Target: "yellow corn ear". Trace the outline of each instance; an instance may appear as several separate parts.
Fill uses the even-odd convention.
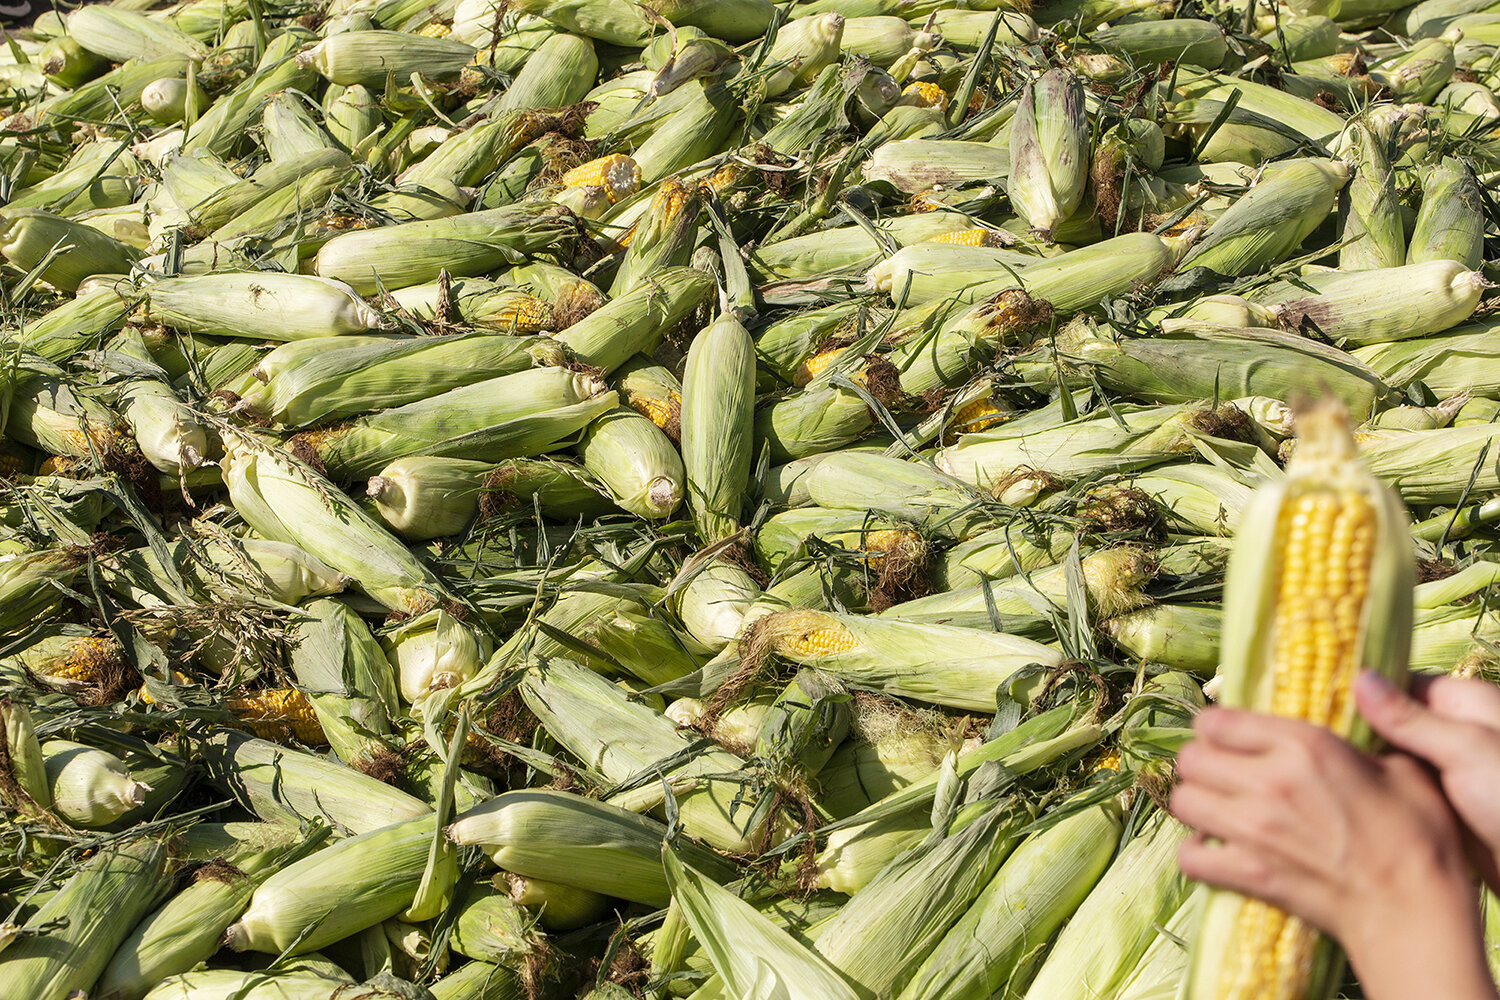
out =
[[[1396,495],[1357,460],[1347,414],[1339,405],[1324,402],[1297,417],[1299,444],[1282,482],[1259,489],[1241,523],[1226,582],[1222,652],[1223,704],[1312,721],[1362,746],[1370,742],[1369,729],[1354,712],[1350,686],[1360,668],[1374,669],[1399,684],[1405,680],[1412,628],[1413,556],[1406,515]],[[1334,945],[1306,923],[1263,902],[1218,889],[1211,890],[1191,960],[1187,1000],[1327,1000],[1338,983],[1342,959]]]
[[[245,696],[229,699],[227,703],[231,713],[248,724],[259,738],[284,743],[294,739],[312,746],[325,745],[327,741],[310,701],[302,691],[294,688],[260,690]]]

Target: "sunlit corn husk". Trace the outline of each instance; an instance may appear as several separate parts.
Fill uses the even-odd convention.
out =
[[[255,738],[236,730],[222,729],[203,743],[202,756],[210,780],[255,814],[268,821],[297,823],[297,817],[320,818],[341,833],[360,834],[431,813],[431,807],[407,793],[327,758]]]
[[[1215,73],[1193,74],[1179,74],[1179,90],[1189,99],[1174,106],[1172,117],[1184,125],[1197,142],[1222,111],[1223,104],[1234,90],[1239,92],[1238,107],[1272,119],[1310,139],[1323,143],[1337,136],[1345,124],[1341,116],[1314,103],[1270,86]],[[1296,138],[1256,124],[1240,125],[1230,122],[1215,130],[1200,153],[1201,159],[1210,162],[1230,161],[1255,165],[1269,158],[1290,153],[1303,146]]]
[[[335,147],[335,141],[313,115],[306,100],[284,91],[272,97],[263,109],[261,122],[266,149],[273,161],[285,161],[310,153]]]
[[[562,791],[533,789],[506,792],[460,815],[445,833],[456,844],[480,846],[504,870],[658,907],[666,904],[670,897],[661,865],[661,851],[666,829],[662,824],[615,806]],[[694,865],[723,878],[731,877],[732,867],[690,841],[686,843]]]
[[[1187,831],[1169,816],[1159,813],[1146,820],[1144,828],[1135,833],[1077,909],[1045,957],[1025,995],[1036,1000],[1085,1000],[1118,989],[1146,952],[1161,925],[1166,924],[1186,900],[1192,887],[1176,868],[1176,852]]]
[[[1051,69],[1025,90],[1010,129],[1010,173],[1006,189],[1017,213],[1048,238],[1080,206],[1089,176],[1089,124],[1085,110],[1082,84],[1064,69]]]
[[[0,554],[0,628],[18,633],[61,602],[63,595],[55,584],[66,584],[78,575],[87,560],[82,551],[61,548]]]
[[[622,689],[583,667],[560,660],[528,673],[521,690],[526,702],[553,738],[611,781],[624,781],[660,760],[682,752],[691,744],[663,714],[631,701]],[[679,819],[687,832],[722,850],[749,850],[763,831],[751,825],[755,811],[753,790],[728,777],[743,769],[744,762],[725,750],[707,750],[667,772],[667,781],[674,785]],[[611,797],[614,804],[651,808],[664,792],[659,782],[650,787]],[[779,839],[779,818],[774,813],[766,818],[769,839]]]
[[[334,99],[325,105],[324,124],[331,136],[350,153],[356,155],[366,149],[369,142],[378,132],[383,122],[383,117],[375,94],[362,84],[355,84],[343,88]]]
[[[463,42],[445,38],[427,38],[402,32],[380,31],[362,31],[333,34],[298,56],[300,63],[311,67],[333,84],[383,86],[388,73],[394,73],[398,80],[405,80],[415,71],[434,78],[453,77],[474,58],[476,50]]]
[[[106,336],[121,326],[134,305],[134,295],[129,290],[99,286],[62,303],[48,312],[21,325],[14,335],[17,342],[26,349],[52,362],[61,362],[79,349],[101,343]]]
[[[1217,69],[1223,60],[1229,48],[1223,30],[1210,21],[1193,18],[1174,18],[1163,21],[1141,21],[1116,25],[1096,30],[1087,35],[1088,42],[1105,50],[1127,56],[1133,66],[1159,65],[1170,60],[1186,65]]]
[[[730,563],[717,561],[699,570],[673,597],[675,611],[689,636],[716,653],[738,638],[746,620],[746,613],[762,591],[746,571]]]
[[[977,899],[1014,846],[1023,820],[1008,809],[990,806],[964,828],[940,840],[926,850],[909,852],[884,867],[820,930],[815,945],[817,951],[874,995],[891,994],[911,982],[917,967]]]
[[[332,475],[342,479],[372,474],[391,461],[413,455],[469,458],[485,462],[540,454],[563,445],[616,405],[617,395],[593,376],[555,367],[540,367],[470,384],[369,416],[331,430],[308,432],[309,442]],[[455,427],[451,417],[462,412],[465,426]]]
[[[1477,396],[1493,396],[1500,385],[1500,369],[1493,363],[1494,355],[1488,345],[1492,342],[1494,325],[1492,321],[1482,319],[1427,337],[1372,345],[1354,350],[1351,355],[1378,372],[1393,386],[1405,386],[1419,380],[1438,396],[1449,396],[1470,390]]]
[[[43,637],[16,654],[16,659],[41,682],[51,687],[68,692],[76,692],[92,686],[108,687],[112,678],[121,672],[125,664],[123,650],[115,639],[109,636],[78,635],[65,633]]]
[[[833,751],[818,773],[815,784],[819,803],[838,819],[851,816],[894,793],[938,772],[944,755],[953,749],[953,739],[943,732],[938,718],[910,711],[893,702],[867,697],[855,700],[849,737]],[[850,892],[850,884],[825,883],[830,887]]]
[[[696,240],[702,201],[699,187],[686,185],[670,176],[659,185],[645,213],[620,240],[628,239],[627,249],[617,270],[610,291],[617,297],[644,281],[648,281],[661,268],[685,266],[689,263]]]
[[[928,138],[924,137],[896,137],[877,146],[861,169],[866,180],[888,184],[904,194],[922,195],[937,188],[956,188],[968,185],[993,183],[1009,173],[1010,155],[1008,150],[984,144]],[[894,108],[883,121],[893,121],[902,108],[918,111],[914,101]],[[972,228],[968,222],[959,221],[948,232]],[[922,212],[904,225],[911,227],[919,226]],[[951,220],[953,216],[946,212],[933,212],[935,218]],[[936,231],[926,238],[943,234]],[[918,240],[902,241],[907,245]]]
[[[799,672],[775,697],[761,720],[752,744],[755,756],[771,763],[778,773],[812,777],[817,775],[849,733],[853,712],[851,699],[839,684],[813,670]]]
[[[94,209],[128,206],[136,199],[140,182],[141,163],[132,153],[119,151],[113,144],[95,141],[79,145],[62,168],[45,179],[25,186],[16,191],[7,204],[12,207],[44,209],[66,216]]]
[[[400,339],[353,337],[330,343],[291,342],[261,357],[252,380],[241,394],[247,407],[290,426],[303,426],[331,418],[347,417],[377,409],[413,403],[465,385],[560,362],[563,354],[551,341],[541,338],[465,334],[456,336]]]
[[[984,579],[1004,579],[1018,572],[1053,565],[1065,555],[1073,541],[1072,532],[1054,529],[1043,523],[1034,524],[1023,521],[1009,526],[996,528],[975,535],[943,553],[934,561],[933,584],[942,590],[977,585]]]
[[[683,383],[681,440],[687,502],[704,543],[713,543],[732,534],[740,527],[743,500],[754,456],[755,346],[742,324],[731,316],[724,316],[703,330],[694,340],[689,350]]]
[[[1171,315],[1160,319],[1161,332],[1170,333],[1190,328],[1191,323],[1204,323],[1240,327],[1256,327],[1273,328],[1277,326],[1277,317],[1272,309],[1237,295],[1226,294],[1193,299],[1184,306],[1171,309]]]
[[[957,480],[926,465],[875,454],[849,451],[835,454],[818,463],[807,476],[807,490],[812,501],[820,506],[842,509],[867,510],[915,524],[935,534],[960,540],[993,524],[993,518],[983,505],[985,497]]]
[[[319,276],[343,280],[361,294],[372,294],[380,288],[397,289],[434,280],[443,269],[455,276],[479,275],[506,264],[520,263],[529,255],[555,249],[568,234],[569,223],[560,210],[542,205],[517,205],[342,234],[326,242],[315,257],[314,270]]]
[[[168,850],[163,843],[146,838],[106,845],[65,881],[64,885],[27,920],[22,935],[4,949],[7,989],[14,997],[35,1000],[64,997],[91,990],[118,947],[138,921],[153,909],[170,890],[173,880],[167,873]]]
[[[566,107],[582,99],[597,76],[599,64],[592,40],[574,34],[558,33],[546,38],[526,60],[524,65],[495,105],[500,110]]]
[[[24,815],[38,808],[45,809],[51,805],[51,790],[45,768],[43,754],[30,712],[24,704],[7,698],[0,700],[0,721],[3,725],[4,751],[8,774],[0,777],[0,795],[10,807]]]
[[[1371,78],[1388,92],[1391,98],[1399,103],[1428,103],[1448,84],[1456,67],[1454,52],[1455,44],[1464,37],[1461,29],[1453,28],[1439,36],[1418,40],[1408,49],[1388,59],[1378,62],[1371,67]]]
[[[1428,172],[1423,184],[1421,203],[1407,252],[1409,263],[1455,261],[1470,269],[1478,268],[1483,258],[1485,219],[1480,190],[1471,169],[1461,160],[1448,158]]]
[[[521,0],[510,9],[546,18],[567,30],[616,45],[639,47],[645,43],[650,36],[652,24],[639,11],[618,0],[593,0],[587,3],[569,3],[558,0]]]
[[[1357,671],[1370,668],[1403,683],[1411,639],[1413,560],[1407,521],[1398,497],[1359,462],[1344,412],[1327,403],[1298,416],[1299,449],[1288,464],[1286,480],[1260,488],[1243,521],[1226,581],[1220,701],[1230,707],[1260,710],[1325,726],[1360,745],[1371,741],[1369,730],[1353,709],[1352,684]],[[1302,997],[1331,995],[1341,963],[1335,947],[1308,924],[1269,905],[1223,890],[1212,890],[1194,947],[1186,997]]]
[[[109,60],[86,48],[69,35],[51,39],[43,46],[39,55],[39,65],[48,80],[61,88],[70,89],[77,87],[100,75],[108,68]]]
[[[1217,671],[1219,657],[1219,645],[1214,635],[1221,623],[1221,615],[1217,609],[1186,605],[1166,605],[1162,604],[1136,610],[1102,622],[1100,627],[1119,648],[1137,658],[1208,677]]]
[[[1119,803],[1110,800],[1088,807],[1031,836],[1014,851],[968,909],[930,953],[900,995],[905,1000],[940,997],[956,1000],[981,1000],[1001,988],[1019,989],[1029,977],[1024,962],[1035,941],[1048,939],[1072,915],[1095,886],[1112,860],[1121,831]]]
[[[511,874],[503,877],[509,881],[511,899],[535,913],[540,923],[546,930],[556,932],[572,930],[597,922],[609,912],[610,906],[608,898],[596,892],[545,880]]]
[[[1062,565],[997,582],[951,590],[896,604],[882,611],[880,616],[905,621],[962,626],[969,628],[999,628],[1008,633],[1046,640],[1054,637],[1051,614],[1069,607],[1068,570]],[[1142,589],[1155,575],[1155,558],[1143,549],[1127,546],[1092,553],[1081,560],[1087,606],[1092,620],[1120,614],[1149,601]]]
[[[536,950],[539,942],[527,914],[507,893],[485,886],[472,893],[454,920],[448,945],[465,957],[484,961],[513,964]]]
[[[895,695],[957,708],[982,711],[994,710],[996,689],[1015,671],[1029,664],[1056,666],[1062,659],[1057,651],[1027,639],[990,631],[807,611],[790,611],[762,618],[742,642],[742,658],[747,648],[805,666],[815,667],[841,679]]]
[[[1023,425],[1007,424],[991,430],[962,436],[955,445],[942,449],[936,457],[937,467],[961,480],[990,490],[1028,469],[1064,479],[1074,479],[1104,472],[1121,472],[1150,466],[1193,451],[1192,441],[1193,429],[1215,436],[1226,436],[1242,414],[1231,408],[1218,414],[1189,406],[1171,405],[1138,409],[1117,408],[1124,427],[1112,418],[1088,418],[1041,431]]]
[[[1281,283],[1257,293],[1256,300],[1275,309],[1283,326],[1317,333],[1336,343],[1348,343],[1356,346],[1422,337],[1448,329],[1469,319],[1487,286],[1481,274],[1455,258],[1425,258],[1397,268],[1345,272],[1341,270],[1298,278],[1295,283]]]
[[[882,69],[888,67],[915,46],[930,51],[939,40],[935,33],[919,30],[898,17],[888,15],[878,16],[851,16],[846,19],[842,35],[842,48],[844,52],[863,56]]]
[[[321,746],[328,743],[310,701],[300,690],[293,688],[260,690],[226,700],[226,706],[233,715],[247,725],[259,738],[278,743],[285,743],[294,740],[312,746]]]
[[[41,746],[54,812],[72,825],[85,828],[106,826],[143,802],[149,787],[133,779],[125,765],[119,758],[105,751],[64,740],[51,740]]]
[[[188,405],[182,401],[154,362],[139,334],[126,330],[111,342],[110,349],[139,364],[122,371],[119,401],[120,410],[145,458],[160,471],[174,475],[202,464],[209,454],[208,431]]]
[[[297,643],[291,654],[291,665],[299,688],[311,703],[319,727],[337,756],[352,767],[385,749],[381,739],[392,731],[392,721],[400,712],[395,671],[369,627],[343,603],[325,598],[308,601],[301,609],[308,619],[297,623],[294,634]]]
[[[1456,503],[1475,489],[1489,490],[1495,477],[1488,467],[1479,465],[1482,450],[1490,447],[1497,429],[1488,423],[1417,431],[1395,430],[1360,431],[1356,438],[1359,457],[1376,477],[1390,484],[1407,504],[1414,506]]]
[[[644,356],[639,356],[616,373],[615,385],[624,403],[648,418],[670,438],[680,443],[682,425],[682,385],[672,372]]]
[[[1253,481],[1217,466],[1195,463],[1184,463],[1159,466],[1122,480],[1122,484],[1141,491],[1161,505],[1171,529],[1202,535],[1232,536],[1253,491]]]
[[[1432,101],[1435,107],[1460,111],[1481,118],[1491,119],[1500,118],[1500,102],[1490,87],[1474,82],[1455,80],[1447,85]]]
[[[224,942],[233,951],[259,951],[274,954],[312,952],[402,912],[412,902],[421,881],[436,830],[436,818],[430,814],[376,829],[338,842],[277,872],[256,888],[244,913],[225,931]]]
[[[241,915],[257,884],[310,848],[299,846],[258,851],[236,861],[199,868],[190,884],[176,892],[167,902],[137,923],[114,953],[92,992],[105,1000],[142,1000],[155,985],[172,976],[182,974],[209,960],[219,948],[224,930]]]
[[[472,519],[478,510],[486,481],[496,467],[490,463],[463,459],[426,456],[411,456],[391,462],[369,480],[366,491],[383,521],[401,536],[414,542],[456,534]]]
[[[355,581],[360,588],[390,609],[405,613],[421,613],[433,605],[445,591],[437,577],[396,539],[309,466],[254,438],[238,434],[225,442],[226,454],[222,464],[225,483],[237,511],[264,538],[294,544]]]
[[[807,85],[830,63],[836,61],[840,52],[845,19],[841,13],[826,13],[793,20],[784,24],[778,32],[765,60],[767,66],[785,63],[779,68],[774,70],[766,81],[766,95],[773,97],[793,88]]]
[[[701,271],[684,267],[671,268],[654,275],[628,292],[617,297],[561,332],[555,339],[573,351],[580,362],[610,371],[618,368],[636,353],[651,353],[667,331],[697,308],[712,288],[712,279]]]
[[[142,255],[140,251],[91,227],[38,209],[6,208],[0,215],[0,253],[10,264],[26,273],[40,267],[39,278],[60,289],[71,292],[90,276],[102,274],[125,274]]]
[[[865,277],[866,287],[874,291],[887,292],[895,302],[916,305],[950,294],[975,283],[975,274],[993,274],[1007,268],[1023,276],[1028,267],[1039,263],[1046,258],[1012,249],[947,243],[932,240],[906,247],[869,269]]]
[[[1399,267],[1407,262],[1406,235],[1397,198],[1396,181],[1386,149],[1387,135],[1371,121],[1353,123],[1344,134],[1357,169],[1339,196],[1340,234],[1345,242],[1338,252],[1340,269],[1353,270]]]
[[[684,498],[685,474],[681,458],[669,439],[653,422],[633,410],[617,409],[597,417],[588,425],[576,450],[585,468],[602,483],[619,506],[638,516],[657,519],[667,517],[675,511]]]
[[[1347,165],[1337,160],[1301,159],[1278,163],[1265,171],[1259,183],[1221,215],[1183,259],[1181,268],[1206,267],[1222,274],[1236,276],[1255,272],[1272,263],[1289,257],[1334,208],[1336,196],[1352,173]]]
[[[285,341],[363,333],[384,326],[384,319],[343,283],[310,276],[257,272],[220,274],[167,279],[152,284],[148,290],[148,314],[157,321],[188,332],[246,337],[262,340]]]
[[[96,8],[81,8],[70,13],[67,19],[68,33],[83,47],[117,63],[132,59],[151,59],[175,54],[193,57],[202,57],[206,50],[201,43],[171,25],[132,10],[108,5]]]
[[[854,1000],[860,995],[840,973],[818,954],[803,945],[733,893],[683,863],[671,849],[663,851],[663,862],[674,901],[733,995],[748,996],[766,981],[768,967],[774,967],[780,993],[792,1000],[812,1000],[825,997],[834,1000]]]
[[[1180,988],[1187,964],[1187,950],[1182,943],[1191,940],[1196,934],[1204,889],[1199,886],[1155,934],[1140,960],[1121,985],[1117,1000],[1173,1000]]]
[[[388,658],[396,668],[402,697],[409,703],[416,704],[433,692],[457,686],[473,675],[488,656],[488,643],[443,609],[434,609],[421,616],[405,622],[381,642]]]
[[[197,1000],[262,1000],[319,1000],[331,992],[362,988],[330,961],[321,959],[317,961],[290,961],[278,966],[275,972],[264,970],[250,972],[228,969],[202,969],[167,978],[148,994],[144,1000],[176,1000],[185,996]]]
[[[553,328],[554,310],[551,304],[525,291],[481,279],[467,279],[456,284],[440,282],[397,290],[389,296],[413,317],[440,325],[450,322],[482,327],[508,334],[532,334]]]
[[[925,560],[927,546],[919,533],[900,521],[874,515],[868,510],[826,508],[812,506],[782,512],[767,519],[756,533],[755,546],[757,557],[774,573],[780,573],[794,559],[816,552],[821,554],[823,546],[834,546],[860,556],[863,564],[876,569],[889,557],[917,562]]]
[[[774,242],[755,248],[747,262],[753,278],[759,281],[815,278],[829,271],[871,265],[883,255],[884,248],[876,238],[860,226],[844,226]],[[902,247],[921,243],[933,237],[967,228],[971,225],[964,216],[944,211],[899,216],[877,223],[876,228]]]

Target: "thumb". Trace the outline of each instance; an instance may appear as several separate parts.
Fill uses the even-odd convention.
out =
[[[1467,725],[1439,715],[1376,673],[1366,670],[1356,679],[1354,690],[1356,705],[1373,730],[1395,747],[1440,767],[1463,758],[1472,739]]]

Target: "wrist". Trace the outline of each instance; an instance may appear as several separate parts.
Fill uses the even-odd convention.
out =
[[[1388,884],[1384,892],[1371,892],[1353,905],[1357,908],[1338,935],[1368,1000],[1389,1000],[1424,995],[1440,995],[1457,1000],[1495,997],[1494,988],[1487,965],[1476,889],[1465,868],[1444,864],[1413,864],[1404,871],[1400,887]]]

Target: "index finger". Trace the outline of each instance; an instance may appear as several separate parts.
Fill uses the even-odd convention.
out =
[[[1307,725],[1297,720],[1281,718],[1257,712],[1218,707],[1201,710],[1195,719],[1193,728],[1196,737],[1221,749],[1237,753],[1254,754],[1268,752],[1291,736],[1295,727]]]

